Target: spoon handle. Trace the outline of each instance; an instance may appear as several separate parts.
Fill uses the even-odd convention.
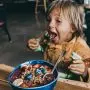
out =
[[[51,73],[53,73],[59,62],[62,61],[62,57],[65,55],[65,51],[62,51],[60,54],[58,59],[55,65],[54,66],[54,67]]]

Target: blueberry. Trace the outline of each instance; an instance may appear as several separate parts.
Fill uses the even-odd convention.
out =
[[[26,80],[31,80],[33,76],[32,74],[27,74],[25,77]]]
[[[42,71],[40,69],[36,69],[35,73],[36,75],[41,74],[42,74]]]

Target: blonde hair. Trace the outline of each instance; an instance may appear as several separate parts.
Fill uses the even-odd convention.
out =
[[[61,15],[63,12],[64,17],[66,17],[70,20],[71,26],[72,24],[74,31],[75,29],[75,35],[78,36],[83,36],[84,35],[83,32],[84,28],[83,27],[85,21],[84,18],[85,20],[85,15],[83,6],[80,5],[75,2],[74,2],[70,0],[60,0],[62,1],[58,0],[54,0],[56,1],[53,1],[48,9],[47,13],[47,17],[53,9],[58,8],[59,8],[60,11],[59,11]]]

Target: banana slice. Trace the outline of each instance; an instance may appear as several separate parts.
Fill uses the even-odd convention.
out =
[[[19,86],[23,83],[23,79],[19,78],[20,79],[16,79],[13,83],[13,85],[18,86]]]

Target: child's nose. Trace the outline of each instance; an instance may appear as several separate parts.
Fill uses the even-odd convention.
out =
[[[49,24],[49,29],[51,29],[55,27],[55,22],[53,21],[52,20]]]

